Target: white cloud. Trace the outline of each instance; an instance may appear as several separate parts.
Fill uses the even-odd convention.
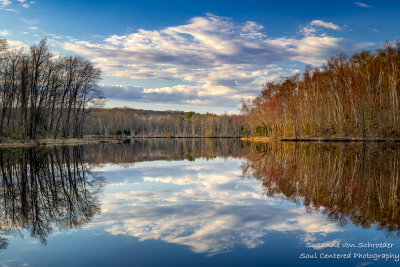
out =
[[[0,30],[0,37],[4,37],[10,35],[10,32],[7,30]]]
[[[10,5],[11,5],[11,1],[9,0],[0,0],[0,9],[3,9]]]
[[[366,8],[370,8],[373,6],[360,2],[355,2],[354,4],[360,7]]]
[[[64,49],[90,57],[104,71],[105,75],[115,77],[125,77],[133,79],[142,79],[175,80],[177,85],[160,88],[147,88],[142,94],[170,95],[177,99],[181,98],[184,104],[210,105],[216,103],[227,103],[231,105],[235,101],[237,107],[240,98],[258,94],[261,83],[280,75],[290,75],[293,70],[287,69],[278,73],[271,70],[270,66],[276,62],[300,61],[309,64],[321,64],[326,58],[347,48],[343,38],[330,36],[310,28],[315,27],[339,30],[339,26],[332,23],[319,20],[312,21],[309,26],[312,33],[303,31],[303,35],[296,38],[283,37],[277,38],[268,37],[259,23],[248,21],[241,24],[236,24],[230,19],[209,14],[203,17],[193,17],[188,24],[169,27],[159,30],[147,30],[141,29],[134,33],[123,35],[112,35],[98,43],[72,39],[62,43]]]
[[[36,3],[33,1],[31,1],[27,3],[26,0],[16,0],[21,3],[20,7],[21,6],[25,8],[30,8],[31,4],[32,5]]]
[[[272,73],[283,73],[281,68],[274,65],[270,65],[264,66],[264,70],[253,69],[248,65],[224,65],[208,70],[206,68],[194,70],[172,68],[168,70],[160,70],[137,66],[137,71],[127,70],[118,70],[114,72],[123,77],[130,74],[142,77],[142,78],[173,77],[177,79],[181,79],[185,82],[193,83],[197,81],[202,81],[195,84],[181,84],[156,88],[146,88],[135,86],[128,86],[116,85],[112,86],[106,85],[101,86],[106,98],[110,98],[146,102],[152,102],[181,104],[212,105],[231,107],[237,105],[242,96],[250,96],[258,93],[260,85],[267,80],[279,77],[279,75],[272,75]],[[287,72],[289,75],[292,71],[291,67]]]
[[[19,41],[11,40],[7,40],[7,41],[9,48],[14,49],[18,49],[22,48],[26,50],[30,49],[29,48],[29,46],[23,42]]]
[[[316,26],[323,27],[329,29],[336,30],[340,30],[340,27],[338,25],[334,24],[331,22],[327,22],[320,20],[314,20],[309,24],[312,26]]]
[[[17,12],[17,10],[12,8],[8,8],[11,4],[12,6],[12,1],[10,0],[0,0],[0,10],[4,10],[13,12]],[[35,3],[34,1],[26,2],[26,0],[18,0],[16,1],[20,3],[19,6],[21,6],[25,8],[29,8],[31,5]]]
[[[28,19],[24,18],[20,18],[20,20],[29,25],[37,24],[39,21],[35,19],[33,20]]]

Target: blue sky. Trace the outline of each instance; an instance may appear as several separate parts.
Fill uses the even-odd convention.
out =
[[[227,112],[237,112],[242,97],[247,98],[257,95],[263,82],[301,71],[306,64],[319,65],[329,56],[344,52],[349,55],[359,50],[379,48],[387,40],[400,40],[400,1],[252,1],[120,1],[96,1],[0,0],[0,35],[8,39],[11,46],[32,45],[44,37],[48,38],[50,50],[63,55],[77,54],[90,58],[103,72],[102,87],[107,100],[106,106],[128,106],[137,108],[162,110],[173,109],[220,113]]]

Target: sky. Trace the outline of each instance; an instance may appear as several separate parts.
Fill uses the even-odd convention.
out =
[[[127,107],[158,110],[176,110],[218,113],[238,113],[241,99],[249,99],[259,94],[263,83],[300,72],[308,65],[320,66],[326,58],[342,52],[349,55],[364,49],[371,50],[379,48],[387,41],[400,39],[400,1],[311,1],[258,1],[254,0],[238,1],[213,0],[195,1],[141,1],[105,0],[87,1],[65,0],[0,0],[0,36],[7,38],[11,47],[35,45],[41,38],[47,38],[50,50],[56,55],[79,55],[90,59],[103,73],[99,84],[107,100],[106,107]]]

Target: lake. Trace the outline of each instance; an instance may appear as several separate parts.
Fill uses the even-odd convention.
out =
[[[338,266],[396,266],[400,264],[400,242],[399,237],[400,215],[400,146],[395,144],[375,143],[249,143],[234,139],[143,139],[129,141],[122,144],[109,144],[57,147],[5,149],[0,150],[0,266]]]

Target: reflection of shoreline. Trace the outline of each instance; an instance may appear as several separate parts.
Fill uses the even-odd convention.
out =
[[[400,200],[400,146],[384,144],[326,144],[282,143],[278,144],[270,143],[256,143],[252,153],[247,154],[247,160],[242,167],[244,176],[255,176],[262,184],[267,196],[282,195],[289,200],[299,204],[302,199],[308,212],[320,210],[330,219],[344,225],[350,221],[357,226],[368,228],[378,224],[378,230],[383,230],[389,233],[399,233],[400,225],[400,212],[399,208]]]
[[[87,161],[96,164],[103,164],[108,163],[128,165],[138,162],[161,160],[185,160],[194,161],[198,158],[202,158],[209,159],[218,157],[227,158],[238,158],[243,157],[246,152],[240,139],[234,138],[215,138],[203,139],[199,138],[177,139],[170,138],[166,139],[133,139],[123,144],[111,144],[91,145],[85,146],[86,157]]]
[[[82,146],[70,147],[39,148],[0,150],[0,201],[2,209],[0,215],[0,232],[5,236],[17,234],[24,229],[28,231],[32,237],[37,238],[45,244],[48,236],[52,233],[54,228],[71,228],[90,221],[94,215],[100,212],[98,197],[103,185],[103,179],[88,169],[83,161]],[[8,243],[7,238],[3,236],[2,241]],[[3,248],[8,246],[4,243]]]
[[[100,226],[113,235],[128,235],[142,241],[151,239],[188,246],[195,252],[210,255],[226,252],[238,247],[255,248],[267,242],[268,233],[275,232],[284,233],[297,231],[296,237],[305,242],[326,241],[337,237],[338,233],[349,229],[340,227],[350,220],[356,225],[365,227],[361,222],[373,224],[391,214],[392,210],[375,214],[376,208],[394,208],[393,195],[397,194],[393,167],[398,167],[400,154],[397,147],[354,144],[269,144],[243,143],[237,140],[140,140],[126,144],[109,144],[22,150],[11,150],[0,153],[0,170],[3,174],[2,186],[7,189],[0,197],[0,201],[12,203],[9,199],[18,199],[25,187],[29,194],[25,193],[27,205],[18,204],[15,209],[19,214],[24,206],[28,217],[23,220],[16,220],[20,215],[10,215],[13,207],[8,208],[0,217],[11,230],[1,232],[5,235],[11,235],[13,230],[27,229],[31,234],[45,242],[54,227],[68,228],[85,223],[85,228]],[[103,180],[97,176],[100,172],[107,178],[107,187],[102,191]],[[102,210],[100,214],[99,192],[105,192],[101,199]],[[253,176],[258,179],[244,179],[242,174]],[[304,200],[307,214],[302,206],[295,206]],[[359,223],[354,220],[355,215],[364,220]],[[40,214],[39,220],[34,220],[36,210]],[[372,217],[365,217],[366,212],[372,213]],[[94,171],[98,166],[101,171]]]
[[[381,189],[380,200],[389,191],[396,188],[386,178],[396,174],[389,167],[398,164],[397,147],[385,144],[348,144],[340,143],[318,144],[275,143],[271,144],[245,143],[197,143],[193,140],[163,140],[159,142],[152,140],[123,146],[121,151],[119,145],[107,145],[103,148],[106,162],[112,154],[114,163],[130,161],[134,162],[158,160],[194,160],[198,158],[230,157],[247,158],[242,164],[243,175],[255,176],[261,183],[268,198],[259,200],[255,183],[249,190],[250,180],[245,179],[243,185],[238,185],[236,178],[241,174],[230,174],[231,168],[222,166],[214,172],[219,176],[204,173],[208,164],[203,166],[187,162],[186,166],[193,166],[192,174],[185,173],[189,167],[171,172],[164,164],[161,171],[172,174],[166,175],[148,170],[136,176],[147,178],[132,181],[132,191],[116,194],[106,200],[105,205],[107,211],[100,215],[97,222],[107,225],[106,230],[113,234],[132,235],[140,240],[159,239],[167,242],[188,245],[196,252],[211,254],[220,253],[237,246],[256,247],[263,243],[261,238],[269,231],[289,231],[300,230],[306,233],[304,238],[308,240],[318,239],[321,233],[330,233],[343,231],[334,224],[345,225],[350,220],[357,226],[368,228],[393,213],[374,215],[378,197],[373,189]],[[161,183],[171,188],[179,187],[176,192],[136,191],[134,187],[142,188],[141,183],[155,185]],[[286,199],[297,204],[304,200],[304,204],[309,214],[303,214],[303,207],[280,210],[276,208],[282,196]],[[126,188],[131,175],[127,169],[121,181],[112,175],[114,182]],[[378,229],[393,232],[391,227],[400,222],[394,222]],[[393,208],[394,204],[386,199],[382,203]],[[374,186],[379,179],[385,181],[378,187]],[[241,206],[256,201],[253,206]],[[270,196],[278,201],[272,204]],[[365,217],[368,212],[372,213],[371,218]],[[236,240],[229,243],[225,238]],[[275,218],[268,216],[273,211]],[[190,213],[196,209],[196,214]],[[317,210],[323,210],[321,215]],[[221,198],[221,194],[227,197]]]
[[[168,243],[188,246],[193,252],[213,255],[228,252],[236,248],[255,248],[265,244],[269,232],[277,232],[300,231],[305,239],[319,238],[326,234],[342,231],[335,223],[326,221],[323,215],[317,213],[306,214],[303,208],[273,200],[262,195],[259,182],[254,179],[245,179],[241,178],[240,160],[230,159],[214,159],[216,160],[191,162],[185,161],[168,164],[164,161],[153,162],[152,164],[140,163],[125,169],[118,169],[113,166],[105,166],[103,173],[105,177],[110,177],[107,181],[106,193],[102,206],[102,213],[89,224],[104,226],[106,231],[114,235],[123,235],[135,237],[140,241],[151,240],[160,240]]]

